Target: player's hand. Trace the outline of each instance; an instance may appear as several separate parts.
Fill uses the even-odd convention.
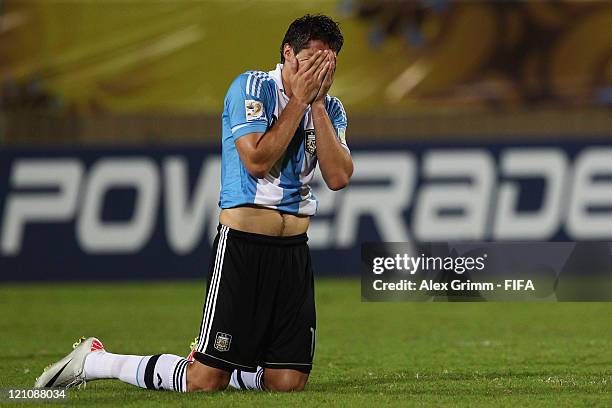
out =
[[[313,103],[324,101],[327,94],[333,83],[336,65],[336,57],[334,53],[330,52],[327,57],[327,61],[329,62],[329,67],[324,77],[320,88],[315,98],[314,99]]]
[[[289,63],[293,74],[291,84],[291,89],[294,97],[304,104],[307,105],[311,104],[317,95],[320,89],[324,79],[329,69],[330,63],[327,57],[331,51],[323,51],[319,50],[308,59],[299,65],[295,56]]]

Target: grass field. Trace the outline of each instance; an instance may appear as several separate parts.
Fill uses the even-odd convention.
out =
[[[337,280],[318,280],[317,285],[318,326],[315,365],[306,391],[298,394],[275,394],[228,390],[220,393],[183,395],[143,390],[113,381],[90,382],[85,389],[70,392],[70,404],[82,406],[238,406],[508,406],[612,406],[612,304],[594,303],[561,303],[539,304],[507,303],[360,303],[359,281]],[[162,352],[184,355],[199,326],[204,287],[201,282],[155,283],[4,285],[0,288],[0,387],[30,387],[43,367],[67,353],[75,339],[82,335],[100,337],[109,351],[133,354],[154,354]]]

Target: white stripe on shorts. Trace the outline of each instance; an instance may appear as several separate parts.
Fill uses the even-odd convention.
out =
[[[208,343],[208,338],[214,317],[216,302],[223,263],[227,237],[229,229],[226,225],[222,225],[218,244],[213,273],[209,287],[204,314],[204,318],[196,349],[199,352],[204,352]],[[201,346],[204,341],[204,347]]]

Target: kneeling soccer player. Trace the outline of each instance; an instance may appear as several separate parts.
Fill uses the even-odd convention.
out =
[[[222,175],[220,223],[210,262],[207,293],[199,336],[188,359],[173,355],[135,356],[108,353],[98,339],[90,338],[75,344],[75,350],[43,372],[36,382],[36,387],[71,387],[91,380],[114,378],[143,388],[172,390],[180,392],[222,390],[229,384],[236,388],[278,391],[298,391],[303,389],[310,373],[314,351],[316,322],[312,268],[306,233],[310,218],[316,211],[317,201],[309,186],[318,161],[324,181],[330,189],[337,190],[346,186],[353,171],[351,156],[345,140],[346,114],[339,100],[326,94],[333,82],[337,55],[344,42],[337,23],[324,15],[307,15],[291,23],[281,45],[281,63],[271,72],[250,71],[238,76],[231,85],[226,96],[222,118]]]

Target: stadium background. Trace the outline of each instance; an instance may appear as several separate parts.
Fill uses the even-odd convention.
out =
[[[346,39],[332,93],[342,99],[349,116],[348,138],[357,164],[352,186],[336,194],[316,185],[321,205],[310,232],[318,274],[357,274],[360,241],[515,240],[606,240],[612,237],[612,187],[605,183],[612,173],[612,115],[612,8],[608,2],[451,2],[442,0],[397,2],[363,1],[296,1],[289,8],[281,1],[72,2],[3,0],[1,5],[0,46],[1,109],[0,118],[0,249],[0,280],[21,280],[90,278],[181,278],[201,276],[216,225],[220,115],[227,86],[236,75],[248,69],[272,69],[278,60],[279,43],[290,20],[309,11],[328,13],[340,21]]]
[[[110,1],[0,0],[0,363],[0,387],[29,387],[44,366],[64,356],[78,335],[98,335],[110,351],[132,354],[184,354],[200,323],[210,238],[216,225],[220,116],[225,89],[236,75],[248,69],[272,69],[278,58],[279,43],[290,20],[307,12],[328,13],[341,22],[345,40],[332,93],[343,100],[349,117],[348,140],[357,167],[351,186],[335,194],[316,184],[321,206],[309,232],[316,270],[317,342],[314,367],[306,392],[294,395],[226,391],[213,395],[154,393],[110,381],[93,382],[70,394],[70,403],[81,406],[307,406],[610,406],[612,402],[610,303],[552,303],[360,302],[359,249],[362,241],[529,240],[610,240],[612,232],[612,3],[592,1],[305,1]],[[610,266],[610,254],[595,254],[599,265]]]

